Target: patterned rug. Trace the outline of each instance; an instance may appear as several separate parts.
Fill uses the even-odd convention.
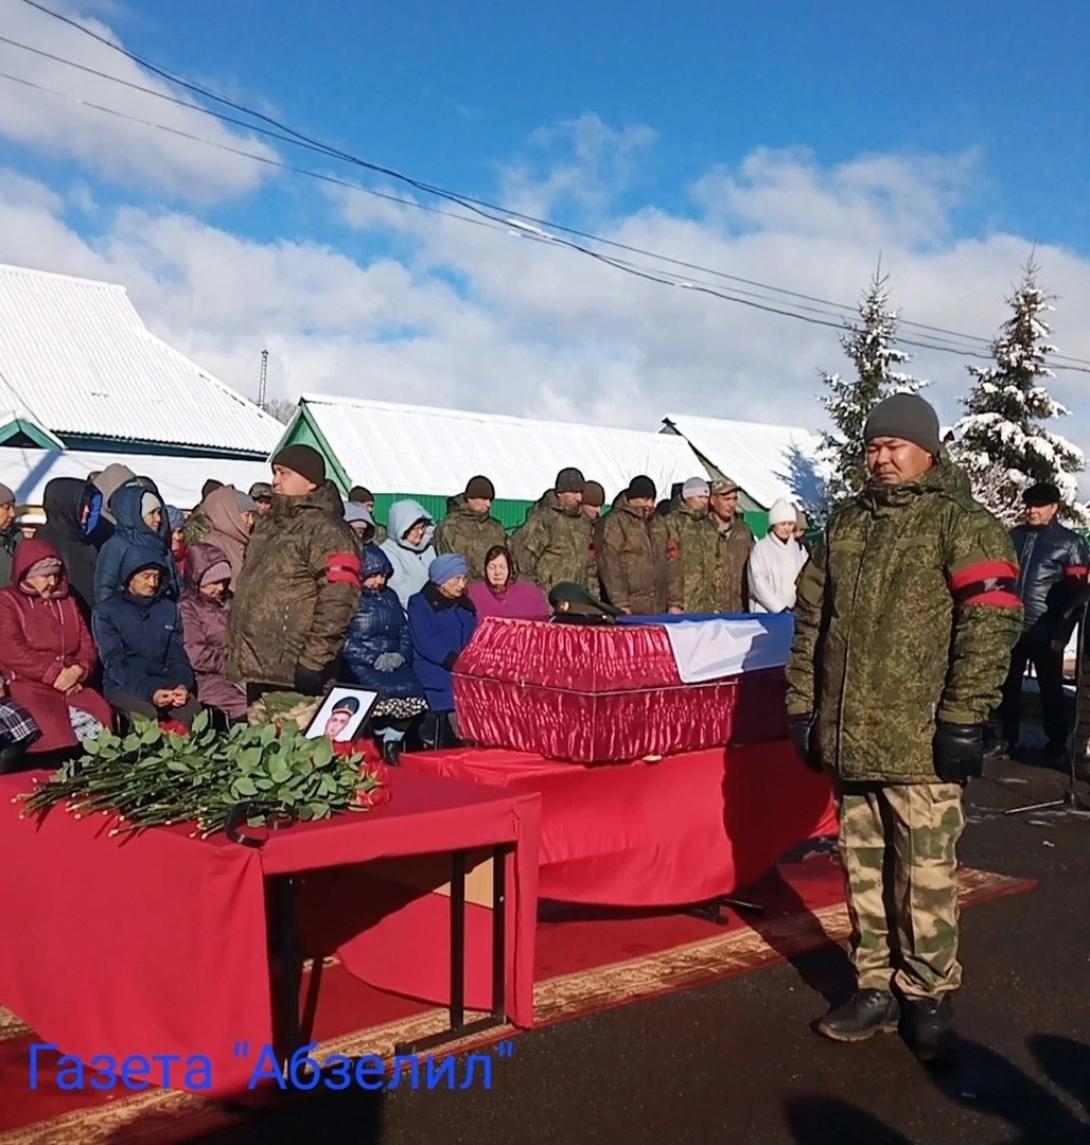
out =
[[[844,902],[835,902],[756,921],[732,915],[726,927],[707,925],[705,936],[651,952],[542,978],[535,986],[535,1016],[539,1028],[762,967],[849,937],[850,926]],[[236,1124],[248,1114],[228,1112],[223,1106],[196,1095],[152,1089],[135,1095],[121,1089],[94,1104],[61,1110],[28,1092],[27,1048],[35,1036],[16,1016],[0,1007],[0,1145],[54,1145],[58,1142],[103,1143],[149,1143],[169,1145]],[[414,1041],[446,1028],[446,1010],[432,1007],[321,1041],[313,1057],[376,1055],[391,1063],[395,1044]],[[1034,882],[963,867],[958,875],[962,908],[1031,889]],[[462,1052],[518,1035],[512,1027],[502,1027],[453,1044],[444,1053]],[[679,916],[641,917],[640,926],[669,926]],[[583,938],[609,923],[583,920]],[[559,922],[551,944],[556,951],[565,923]],[[820,859],[831,877],[840,878],[834,863]],[[606,938],[601,950],[607,958],[617,950]],[[760,902],[760,892],[746,895]]]

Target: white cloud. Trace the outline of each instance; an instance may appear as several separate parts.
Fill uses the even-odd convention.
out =
[[[263,183],[269,170],[254,161],[89,108],[68,100],[0,79],[0,135],[35,152],[76,160],[98,176],[126,188],[135,185],[162,192],[186,202],[204,204],[251,191]],[[46,87],[227,146],[233,146],[270,158],[276,153],[253,136],[233,130],[207,116],[5,44],[0,44],[0,70]],[[0,0],[0,24],[9,38],[157,92],[184,95],[103,44],[17,0]],[[74,7],[64,12],[114,42],[119,42],[109,27]]]

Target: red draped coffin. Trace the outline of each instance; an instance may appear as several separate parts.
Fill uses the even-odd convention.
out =
[[[699,684],[682,683],[666,631],[660,626],[578,626],[489,618],[480,626],[454,669],[454,694],[462,737],[479,745],[536,753],[549,758],[584,763],[618,761],[670,755],[731,743],[756,743],[786,736],[783,669],[748,672]]]

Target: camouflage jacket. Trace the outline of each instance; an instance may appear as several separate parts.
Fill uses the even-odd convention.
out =
[[[690,614],[712,613],[717,611],[717,535],[707,511],[696,513],[682,502],[666,518],[672,550],[677,554],[681,584],[681,598],[684,611]]]
[[[788,712],[793,715],[815,712],[817,746],[823,762],[845,781],[934,784],[932,742],[937,720],[966,725],[984,723],[998,702],[1012,647],[1021,631],[1021,605],[1010,588],[1017,573],[1013,549],[1002,524],[972,498],[967,477],[942,454],[937,465],[916,481],[893,487],[870,486],[834,514],[799,579],[794,645],[788,671]]]
[[[597,590],[596,558],[594,551],[594,526],[579,507],[572,511],[565,510],[554,492],[550,491],[530,512],[525,522],[511,537],[511,546],[522,575],[535,583],[546,593],[556,584],[565,581],[575,582],[593,593]]]
[[[680,568],[675,552],[670,546],[669,528],[664,517],[654,515],[649,519],[630,505],[623,496],[601,525],[598,558],[602,588],[610,603],[635,615],[656,615],[665,613],[669,607],[681,607],[682,599]]]
[[[274,495],[271,511],[263,517],[251,537],[242,570],[235,587],[229,627],[226,672],[236,682],[252,681],[293,686],[297,664],[316,673],[327,669],[337,657],[360,597],[360,548],[357,536],[343,520],[342,500],[329,482],[305,498]]]
[[[203,503],[194,509],[187,520],[183,530],[184,539],[187,547],[202,543],[213,528],[212,524],[204,510]]]
[[[755,544],[755,537],[739,513],[728,533],[718,531],[718,518],[712,516],[711,523],[716,534],[715,549],[715,595],[713,611],[729,613],[747,612],[749,599],[747,575],[747,566],[750,554]]]
[[[484,579],[484,558],[488,550],[494,546],[507,544],[507,534],[502,524],[487,512],[483,514],[472,511],[467,505],[464,495],[453,498],[446,516],[435,531],[434,543],[437,554],[456,553],[462,556],[470,566],[470,579]]]

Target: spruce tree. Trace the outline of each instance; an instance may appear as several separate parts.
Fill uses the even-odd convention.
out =
[[[1012,313],[992,345],[993,366],[967,368],[975,381],[968,396],[962,402],[967,412],[955,426],[954,456],[970,475],[976,496],[1004,522],[1013,525],[1020,517],[1022,492],[1033,483],[1050,482],[1060,488],[1062,514],[1075,524],[1086,524],[1087,513],[1079,503],[1076,476],[1085,466],[1083,452],[1043,424],[1070,411],[1054,400],[1044,383],[1055,374],[1046,366],[1047,356],[1057,350],[1048,340],[1052,331],[1044,316],[1054,308],[1038,281],[1039,269],[1031,258],[1024,267],[1022,281],[1008,300]]]
[[[860,303],[858,321],[848,326],[840,341],[846,355],[855,366],[855,376],[850,378],[822,372],[822,379],[829,392],[821,398],[835,429],[823,434],[822,451],[830,473],[826,485],[827,509],[857,492],[866,480],[864,428],[867,417],[876,404],[895,392],[914,392],[928,384],[894,368],[910,360],[909,356],[893,345],[898,315],[889,305],[888,276],[882,276],[879,265],[868,291]]]

